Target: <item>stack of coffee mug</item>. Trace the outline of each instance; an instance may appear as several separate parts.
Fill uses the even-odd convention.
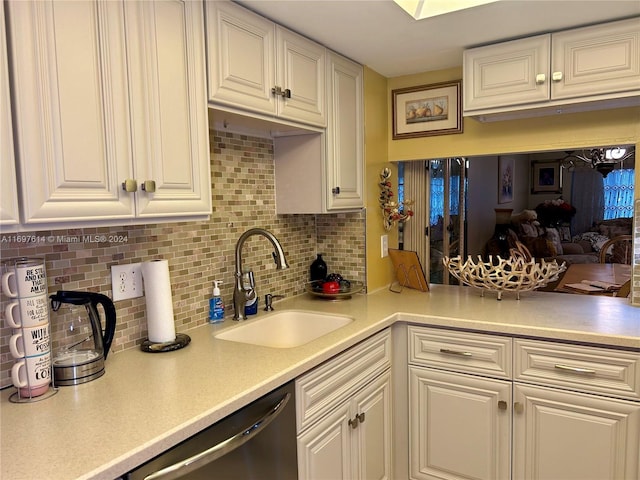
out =
[[[45,265],[44,258],[22,258],[3,261],[2,265],[2,274],[1,281],[3,293],[11,299],[4,312],[5,322],[14,330],[9,342],[10,353],[16,360],[11,370],[12,381],[17,390],[17,399],[22,400],[30,400],[43,395],[49,391],[52,376],[49,310]]]

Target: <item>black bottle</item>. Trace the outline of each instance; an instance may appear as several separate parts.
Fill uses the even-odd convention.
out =
[[[327,275],[327,266],[322,258],[322,254],[317,254],[317,258],[313,261],[310,267],[310,281],[320,280],[324,280]]]

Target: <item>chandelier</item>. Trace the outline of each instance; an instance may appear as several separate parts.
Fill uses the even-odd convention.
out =
[[[634,156],[636,150],[632,147],[617,147],[595,148],[584,150],[580,153],[573,152],[567,152],[567,156],[562,159],[562,166],[566,168],[573,168],[577,165],[576,161],[581,161],[601,173],[604,178],[615,168],[616,164],[622,164],[625,160]]]

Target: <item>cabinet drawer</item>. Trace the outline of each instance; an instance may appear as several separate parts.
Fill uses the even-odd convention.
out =
[[[391,366],[391,337],[390,330],[386,329],[314,369],[296,380],[296,406],[297,428],[298,433],[317,420],[325,415],[360,389],[368,382]]]
[[[534,383],[561,387],[576,390],[638,400],[640,399],[640,353],[601,348],[527,340],[515,340],[514,378],[518,380]]]
[[[451,331],[411,325],[408,328],[409,352],[409,362],[413,364],[456,371],[490,376],[500,378],[511,379],[511,366],[512,342],[511,338],[476,333]]]

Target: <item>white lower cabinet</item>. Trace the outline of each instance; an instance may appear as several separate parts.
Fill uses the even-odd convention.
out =
[[[640,478],[640,353],[620,350],[537,340],[513,339],[504,336],[408,326],[409,387],[409,470],[411,479],[466,479],[607,480]]]
[[[390,366],[390,332],[385,330],[320,366],[296,380],[297,441],[299,478],[303,480],[320,480],[391,479],[392,463],[391,447],[392,433],[392,390]]]
[[[391,374],[387,371],[360,391],[352,398],[335,408],[329,415],[322,419],[298,436],[299,479],[342,479],[346,480],[357,479],[390,479],[391,425]]]
[[[510,470],[511,422],[511,381],[489,379],[419,367],[410,367],[409,373],[411,421],[409,425],[410,437],[410,474],[412,479],[508,479]]]
[[[549,480],[568,479],[593,480],[640,479],[640,404],[622,400],[535,386],[514,384],[514,461],[513,478]]]

